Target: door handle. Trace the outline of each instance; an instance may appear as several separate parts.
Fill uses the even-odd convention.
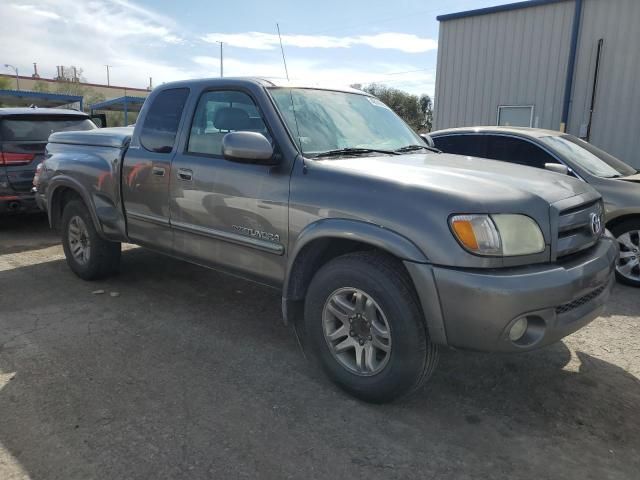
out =
[[[178,178],[182,180],[188,181],[192,180],[193,174],[192,170],[189,169],[179,168],[177,174]]]
[[[161,167],[153,167],[152,170],[152,174],[156,176],[161,176],[162,178],[165,174],[165,169]]]

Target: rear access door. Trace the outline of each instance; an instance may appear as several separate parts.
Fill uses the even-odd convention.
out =
[[[173,236],[170,226],[169,193],[169,185],[172,172],[172,160],[175,155],[176,136],[179,129],[185,103],[189,95],[189,88],[174,88],[163,90],[149,98],[150,106],[141,113],[130,145],[124,156],[122,171],[122,196],[126,213],[128,237],[138,244],[166,252],[171,252],[173,248]]]

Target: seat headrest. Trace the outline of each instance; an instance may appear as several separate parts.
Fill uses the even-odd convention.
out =
[[[225,107],[216,111],[213,122],[216,129],[221,130],[230,130],[234,131],[241,130],[246,130],[250,128],[250,119],[248,113],[243,109],[231,107]]]

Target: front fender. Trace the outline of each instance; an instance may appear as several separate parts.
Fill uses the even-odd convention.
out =
[[[428,263],[428,259],[425,255],[415,244],[405,237],[393,231],[378,225],[358,220],[344,219],[322,219],[307,225],[298,236],[293,247],[289,260],[289,268],[301,250],[312,241],[322,238],[335,238],[356,241],[369,244],[375,247],[386,251],[402,260],[406,260],[419,263]]]
[[[428,259],[418,247],[405,237],[393,231],[378,225],[357,220],[345,219],[321,219],[306,226],[293,242],[289,249],[289,254],[283,288],[285,298],[295,296],[295,290],[292,284],[297,282],[301,268],[302,256],[313,256],[314,252],[304,249],[315,241],[320,240],[341,239],[364,243],[385,251],[401,260],[417,263],[428,263]]]

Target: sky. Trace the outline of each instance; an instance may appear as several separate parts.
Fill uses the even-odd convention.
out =
[[[246,0],[155,0],[0,0],[0,73],[12,73],[4,64],[16,65],[21,75],[33,74],[33,62],[37,62],[40,75],[47,78],[55,77],[56,65],[81,67],[87,82],[106,83],[106,65],[110,65],[111,85],[145,88],[152,76],[154,85],[176,80],[220,76],[220,40],[224,44],[224,76],[259,76],[284,78],[285,74],[276,26],[279,24],[290,79],[298,81],[347,85],[377,83],[419,94],[425,93],[434,96],[438,32],[437,15],[508,3],[504,0],[366,0],[276,1]]]

